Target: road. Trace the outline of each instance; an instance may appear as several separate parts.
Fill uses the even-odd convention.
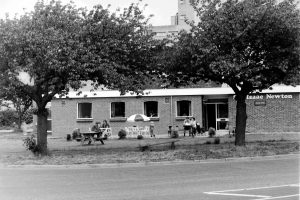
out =
[[[151,200],[155,199],[160,200],[180,200],[184,199],[191,200],[195,199],[208,200],[229,200],[276,199],[295,200],[299,199],[299,155],[291,155],[272,158],[256,159],[252,160],[248,159],[242,159],[227,161],[187,162],[148,164],[143,165],[137,164],[113,165],[90,166],[32,167],[0,167],[0,199],[11,200],[32,200],[37,199],[50,200],[75,200],[79,199],[92,200],[141,200]]]

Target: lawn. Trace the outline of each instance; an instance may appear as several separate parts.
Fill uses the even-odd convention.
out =
[[[34,156],[30,151],[26,151],[22,143],[23,134],[19,133],[0,134],[0,162],[4,165],[45,165],[43,164],[54,165],[86,164],[121,163],[143,163],[148,162],[171,161],[194,160],[215,159],[239,157],[248,157],[265,156],[295,153],[299,153],[300,133],[290,134],[248,134],[246,137],[247,143],[245,147],[235,147],[233,138],[226,136],[220,138],[220,144],[214,144],[215,138],[199,137],[192,138],[190,137],[180,137],[178,142],[175,143],[175,149],[170,149],[170,143],[165,143],[175,140],[170,138],[142,139],[144,140],[130,139],[121,140],[115,139],[110,139],[105,141],[105,146],[100,143],[96,143],[92,145],[82,145],[74,140],[69,142],[64,138],[48,138],[49,156],[42,157]],[[146,151],[141,151],[141,146],[150,146]],[[164,144],[151,146],[160,143]]]

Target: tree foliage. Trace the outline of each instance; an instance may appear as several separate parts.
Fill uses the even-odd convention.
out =
[[[0,92],[0,99],[4,102],[5,102],[8,108],[12,106],[10,106],[12,103],[14,109],[16,110],[18,120],[14,120],[18,126],[18,129],[21,129],[21,125],[23,121],[28,122],[30,117],[30,113],[29,115],[28,110],[32,104],[32,99],[25,93],[17,87],[16,89],[13,84],[12,84],[4,77],[4,73],[0,75],[1,80],[0,81],[1,85]]]
[[[70,88],[77,90],[82,86],[82,81],[92,80],[96,89],[100,85],[110,88],[118,89],[123,93],[128,90],[139,92],[143,89],[145,79],[143,77],[153,73],[153,59],[160,45],[152,39],[152,35],[148,35],[146,29],[148,18],[144,17],[139,4],[132,4],[123,12],[113,13],[99,5],[89,11],[81,8],[77,8],[71,3],[64,5],[59,1],[52,0],[48,4],[43,1],[37,1],[33,12],[26,13],[19,18],[0,20],[0,71],[15,91],[20,91],[34,101],[37,107],[37,115],[38,119],[37,126],[38,135],[37,140],[38,149],[44,154],[47,150],[47,114],[46,105],[57,95],[66,94]],[[26,82],[20,80],[19,73],[29,74],[30,80]]]
[[[100,85],[104,85],[110,89],[119,89],[122,93],[129,91],[141,92],[145,87],[146,80],[154,73],[155,61],[155,57],[161,48],[163,43],[153,39],[153,35],[148,33],[148,24],[149,18],[144,16],[138,4],[132,4],[122,12],[116,13],[111,13],[100,6],[97,6],[87,14],[84,16],[85,24],[82,29],[83,38],[84,38],[83,44],[88,52],[83,58],[82,63],[88,70],[90,79],[94,81],[96,87]]]
[[[245,141],[246,113],[246,107],[245,100],[247,95],[252,92],[269,88],[276,83],[295,84],[299,83],[300,61],[300,17],[296,2],[292,0],[286,0],[278,2],[274,0],[246,0],[242,1],[236,0],[229,0],[225,1],[217,0],[197,0],[193,5],[198,15],[200,22],[196,24],[192,22],[188,22],[191,26],[190,32],[182,32],[179,37],[168,50],[167,58],[165,65],[168,72],[168,78],[175,85],[182,85],[191,81],[196,83],[200,80],[211,80],[216,82],[228,84],[234,91],[236,95],[237,105],[237,115],[236,122],[237,132],[236,145],[244,145]]]

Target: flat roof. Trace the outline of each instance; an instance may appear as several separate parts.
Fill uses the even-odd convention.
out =
[[[144,90],[144,95],[137,95],[136,93],[130,92],[126,93],[125,95],[121,95],[118,90],[112,90],[92,91],[82,91],[79,95],[77,91],[68,92],[67,98],[98,98],[121,97],[126,97],[147,96],[151,97],[166,96],[190,96],[213,95],[234,95],[234,91],[229,87],[219,87],[217,88],[192,88],[170,89],[156,89]],[[300,93],[300,85],[295,86],[289,86],[280,85],[276,86],[272,86],[273,89],[262,90],[264,91],[258,93]],[[67,96],[60,97],[56,94],[56,98],[65,98]],[[257,94],[256,92],[253,94]]]

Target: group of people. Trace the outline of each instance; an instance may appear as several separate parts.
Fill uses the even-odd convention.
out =
[[[108,120],[103,120],[102,125],[99,121],[95,123],[96,124],[92,126],[91,131],[93,131],[97,133],[97,134],[101,134],[102,133],[101,128],[110,128],[110,126],[108,122],[106,121]],[[97,136],[98,138],[98,135]]]
[[[190,137],[191,135],[193,138],[196,134],[196,133],[200,134],[201,132],[201,128],[200,123],[197,122],[195,118],[196,117],[190,117],[192,118],[187,117],[186,118],[183,123],[184,131],[184,137],[187,131],[188,132]]]

